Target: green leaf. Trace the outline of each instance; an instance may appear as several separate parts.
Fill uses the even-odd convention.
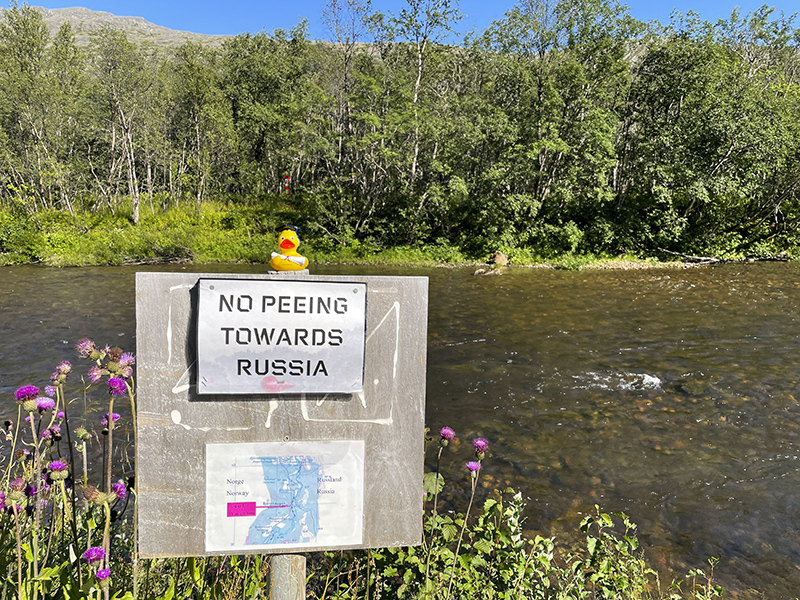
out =
[[[458,531],[457,527],[451,523],[447,523],[442,526],[442,536],[446,542],[450,542],[456,538]]]
[[[581,522],[580,525],[580,529],[582,532],[586,532],[590,526],[594,523],[594,519],[590,516],[586,516]]]
[[[157,600],[172,600],[175,594],[175,583],[174,579],[170,576],[169,578],[170,584],[167,590],[162,595],[157,598]]]
[[[473,569],[483,567],[489,563],[484,559],[482,555],[477,555],[470,558],[471,566]]]
[[[493,545],[488,540],[484,539],[479,539],[472,545],[476,550],[483,553],[490,553],[493,549]]]
[[[624,538],[628,543],[630,546],[632,550],[636,550],[638,548],[639,544],[638,540],[636,537],[624,536]]]
[[[590,535],[587,539],[587,548],[590,556],[594,556],[597,549],[597,545],[598,539]]]
[[[195,557],[191,557],[189,560],[189,567],[192,579],[193,585],[197,587],[202,586],[202,580],[200,575],[200,571]]]
[[[50,581],[53,577],[58,575],[61,570],[57,567],[48,567],[41,570],[38,577],[32,579],[34,580],[41,581]]]
[[[423,481],[423,491],[430,495],[437,494],[444,488],[444,479],[442,475],[437,473],[430,472],[424,474]]]

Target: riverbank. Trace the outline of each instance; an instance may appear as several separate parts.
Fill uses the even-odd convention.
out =
[[[9,209],[0,209],[0,265],[41,264],[60,267],[167,264],[176,263],[267,264],[277,247],[277,228],[287,222],[302,222],[301,216],[277,206],[208,202],[199,213],[185,207],[143,211],[140,222],[135,226],[124,209],[71,215],[63,211],[41,211],[35,214],[17,213]],[[621,254],[617,256],[578,251],[558,254],[542,255],[529,248],[481,240],[471,243],[439,239],[435,243],[384,247],[368,237],[364,239],[335,237],[310,223],[301,227],[302,253],[314,264],[468,267],[486,267],[496,252],[502,252],[511,268],[600,269],[625,270],[655,268],[683,268],[730,260],[793,259],[793,254],[784,252],[776,257],[758,256],[699,257],[664,251],[646,255]]]

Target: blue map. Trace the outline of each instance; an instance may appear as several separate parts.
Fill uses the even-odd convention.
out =
[[[308,543],[316,538],[319,528],[318,484],[321,465],[307,456],[262,456],[255,459],[261,463],[264,484],[268,487],[270,500],[268,506],[260,506],[256,517],[248,529],[247,545],[298,544]]]
[[[216,443],[206,445],[206,481],[205,534],[207,551],[231,553],[240,550],[272,549],[279,552],[287,548],[329,548],[361,545],[363,537],[364,476],[364,440],[332,440],[325,441]]]

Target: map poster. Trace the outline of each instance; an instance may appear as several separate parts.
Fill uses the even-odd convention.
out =
[[[346,441],[321,441],[232,443],[206,444],[206,525],[205,546],[207,552],[341,547],[357,546],[362,543],[364,479],[364,440]]]

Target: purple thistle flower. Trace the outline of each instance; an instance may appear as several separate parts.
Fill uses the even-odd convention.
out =
[[[58,373],[65,375],[69,374],[72,369],[72,364],[68,361],[63,361],[58,364],[56,368]]]
[[[122,396],[126,395],[127,386],[124,380],[118,377],[112,377],[106,382],[109,387],[109,392],[111,395]]]
[[[65,418],[65,414],[63,411],[59,411],[56,416],[57,418],[62,420]]]
[[[135,357],[133,353],[125,352],[127,353],[123,353],[119,361],[119,364],[121,368],[135,364]]]
[[[474,473],[481,469],[481,463],[477,461],[470,461],[466,463],[465,463],[468,470]]]
[[[46,386],[45,388],[45,392],[48,396],[52,397],[55,396],[56,392],[56,387],[52,386]]]
[[[105,369],[101,369],[101,368],[97,366],[92,366],[89,370],[87,375],[91,382],[95,383],[99,381],[103,375],[109,373]]]
[[[48,467],[51,472],[56,472],[63,471],[68,469],[67,463],[61,460],[55,460],[51,461]]]
[[[48,475],[51,483],[55,483],[57,481],[63,481],[69,477],[69,466],[65,461],[59,460],[53,460],[48,466]]]
[[[49,429],[55,441],[59,441],[62,437],[61,427],[58,425],[52,425]]]
[[[31,417],[30,416],[26,416],[24,420],[28,423],[32,422],[31,421]]]
[[[51,439],[52,435],[51,431],[49,429],[45,429],[41,431],[39,435],[42,440],[47,441]]]
[[[62,385],[66,380],[68,375],[72,370],[72,365],[67,361],[63,361],[57,365],[55,373],[54,371],[50,378],[52,383],[56,385]]]
[[[79,354],[83,358],[88,358],[96,348],[95,343],[91,340],[87,338],[84,338],[77,343],[75,347]]]
[[[101,569],[96,572],[95,576],[98,581],[106,581],[110,576],[110,570],[108,569]]]
[[[25,488],[24,492],[25,496],[29,498],[35,496],[36,492],[36,488],[34,484],[30,484]]]
[[[119,375],[125,380],[130,380],[133,374],[133,370],[131,366],[125,366],[120,369],[120,371]]]
[[[107,412],[102,419],[101,423],[103,427],[108,427],[109,421],[109,416]],[[111,417],[114,422],[118,420],[120,417],[120,415],[116,413],[112,413]]]
[[[39,388],[33,385],[25,385],[16,390],[15,395],[15,399],[19,402],[23,402],[27,400],[32,399],[39,394]]]
[[[453,429],[449,427],[443,427],[440,431],[441,438],[448,441],[452,441],[455,437],[455,433]]]
[[[4,493],[0,492],[0,510],[1,510],[5,509],[6,505],[5,504],[5,500],[6,498]]]
[[[473,441],[473,446],[477,454],[484,453],[488,450],[489,445],[488,441],[483,438],[478,438]]]
[[[112,484],[112,489],[114,493],[118,498],[120,500],[124,500],[126,496],[127,490],[125,483],[121,480],[119,480]]]
[[[91,564],[96,562],[101,561],[105,558],[105,551],[100,547],[90,547],[82,555],[85,560]]]
[[[55,408],[55,402],[51,397],[43,396],[36,399],[37,407],[40,412],[41,412]]]

